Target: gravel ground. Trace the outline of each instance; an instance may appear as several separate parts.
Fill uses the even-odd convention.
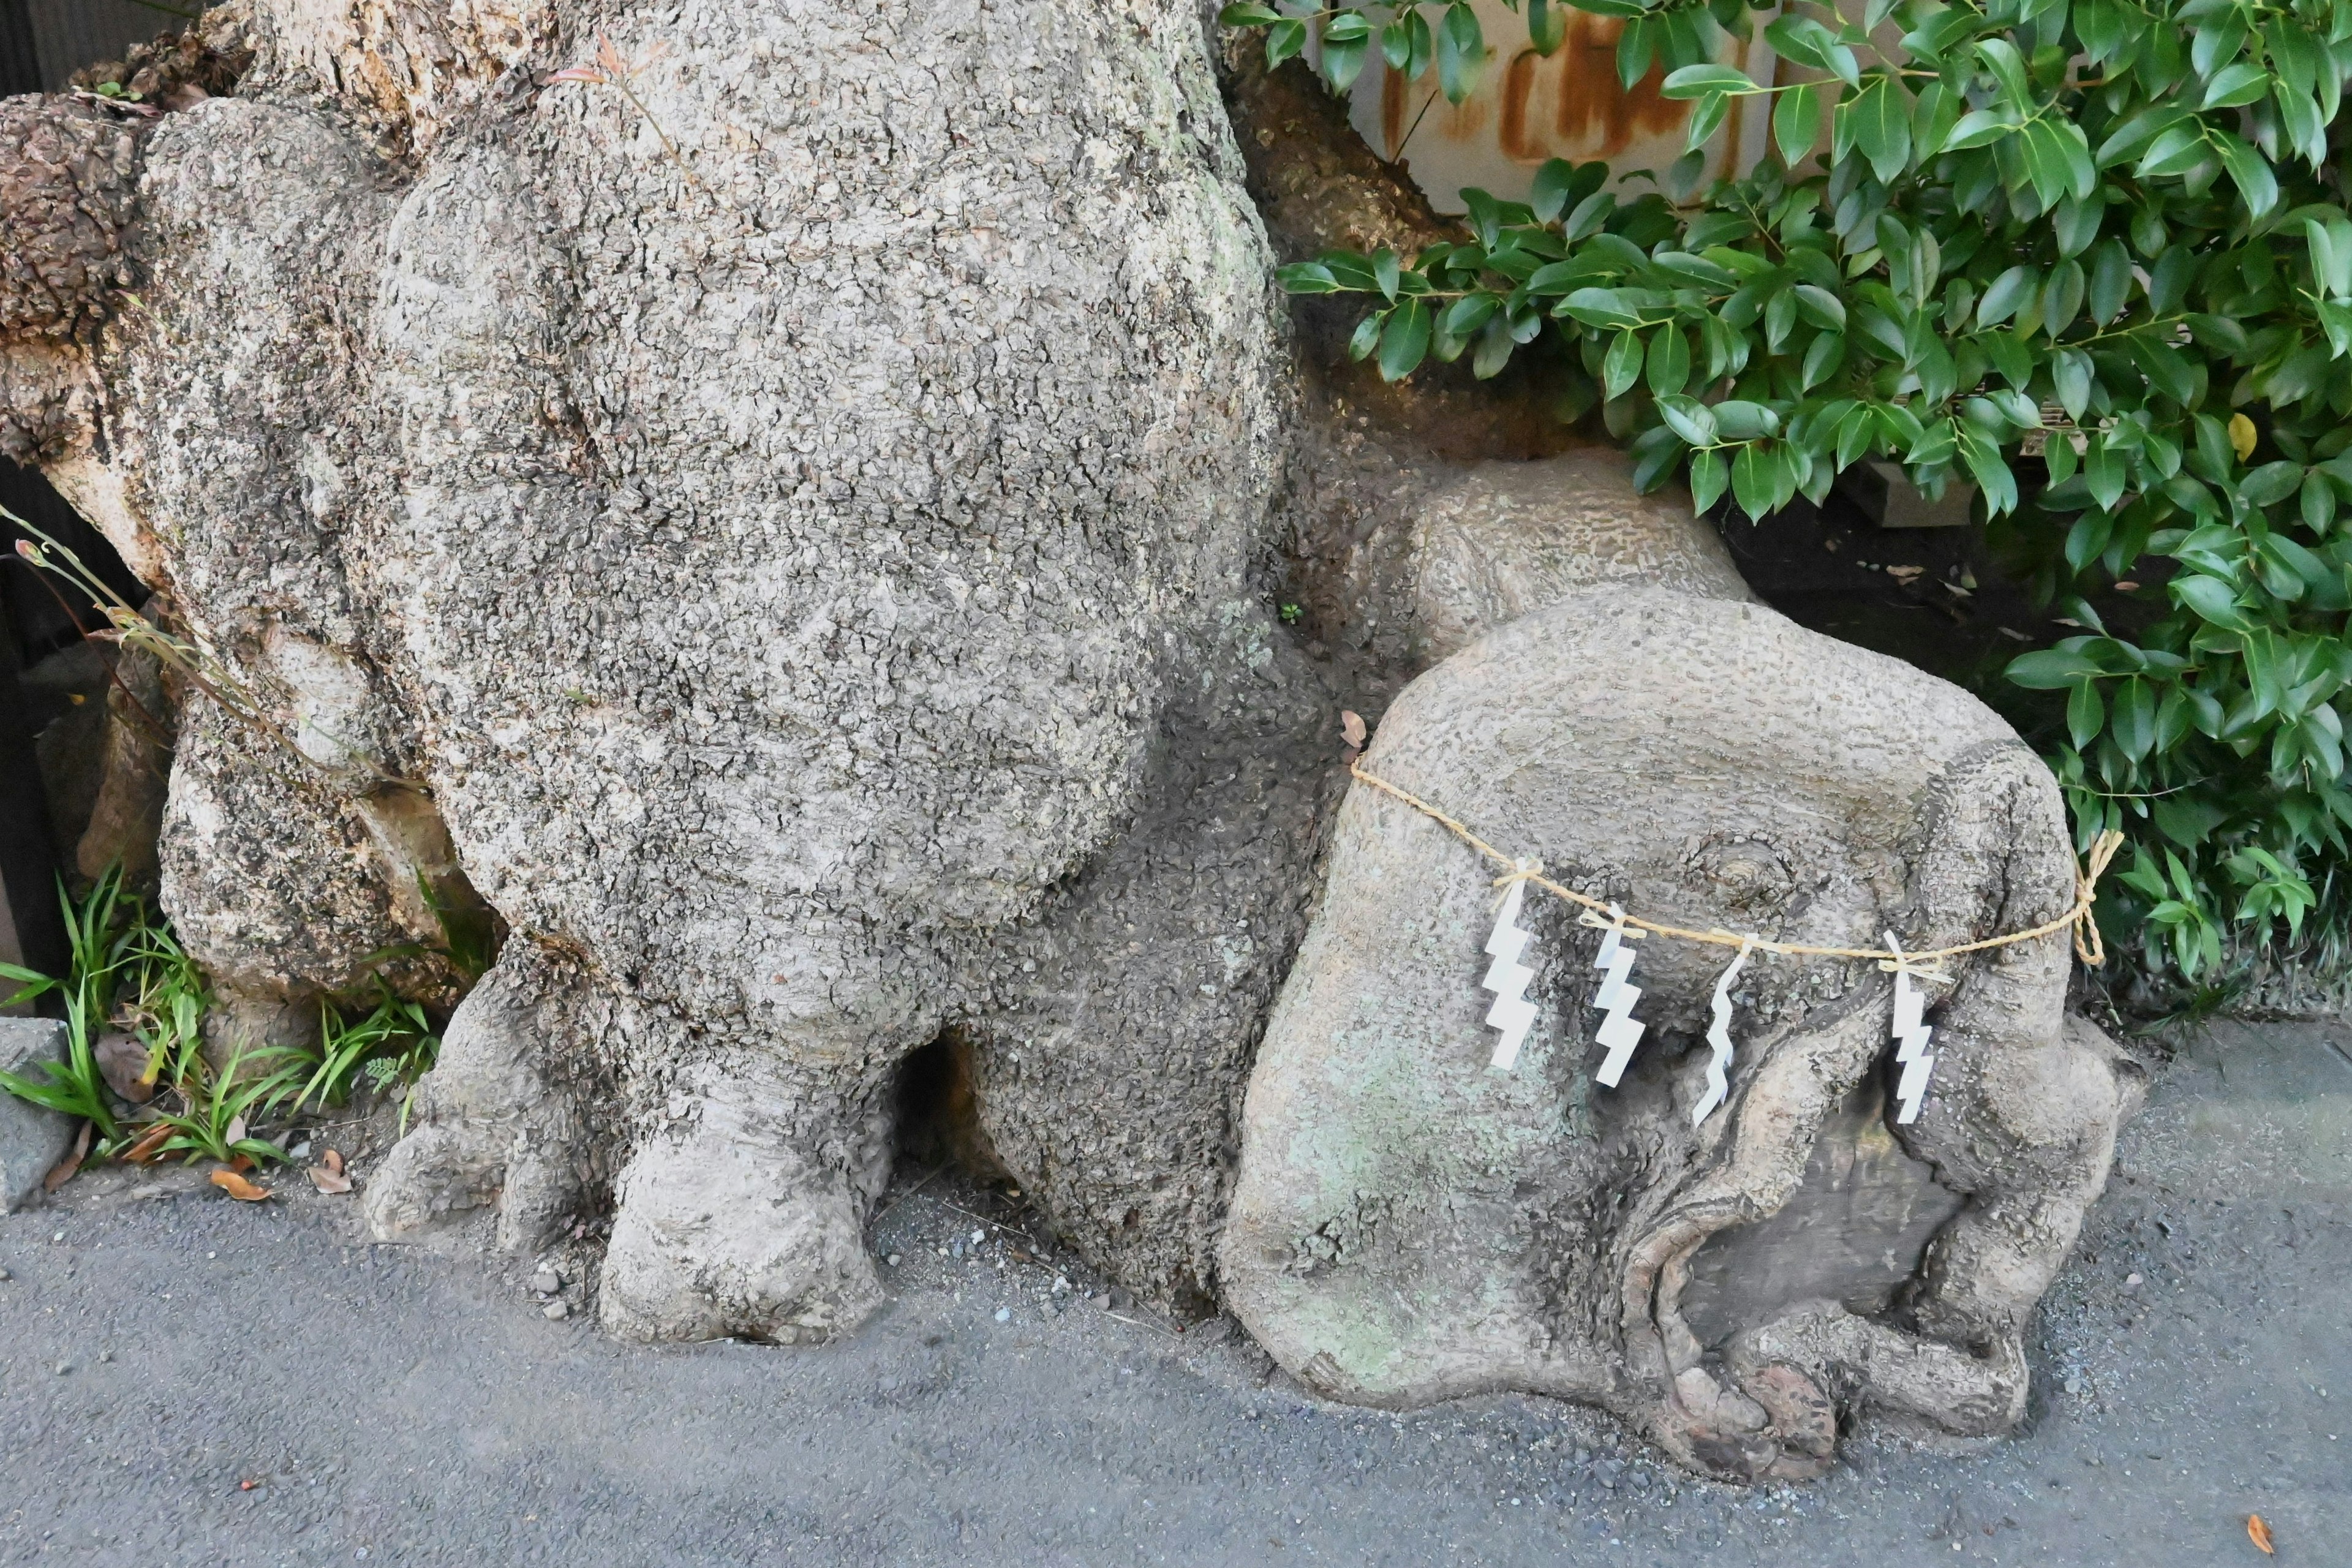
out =
[[[851,1342],[817,1350],[623,1347],[597,1334],[578,1285],[588,1247],[556,1261],[565,1317],[532,1289],[533,1265],[365,1245],[350,1199],[294,1191],[263,1205],[235,1205],[189,1173],[85,1175],[47,1206],[0,1223],[0,1563],[1019,1564],[1407,1563],[2253,1563],[2245,1516],[2264,1515],[2284,1564],[2352,1563],[2346,1460],[2351,1446],[2352,1029],[2230,1026],[2185,1054],[2127,1135],[2111,1191],[2041,1317],[2032,1415],[2016,1438],[1960,1452],[1864,1429],[1832,1478],[1805,1488],[1751,1493],[1691,1481],[1591,1413],[1526,1398],[1490,1398],[1394,1417],[1317,1404],[1222,1322],[1177,1334],[1025,1233],[1016,1205],[941,1177],[902,1187],[877,1228],[894,1302]]]

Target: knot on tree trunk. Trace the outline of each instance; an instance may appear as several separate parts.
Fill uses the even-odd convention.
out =
[[[130,285],[131,270],[122,245],[134,198],[136,130],[110,110],[73,99],[26,95],[0,101],[0,205],[10,240],[0,251],[0,341],[29,337],[76,338],[87,334],[108,312],[110,293]]]

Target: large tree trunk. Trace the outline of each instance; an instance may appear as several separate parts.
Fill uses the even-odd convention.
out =
[[[1479,1079],[1478,920],[1488,874],[1426,824],[1350,795],[1324,883],[1317,845],[1344,784],[1337,712],[1406,692],[1371,755],[1561,865],[1695,919],[1871,940],[1887,921],[1926,942],[2040,918],[2069,896],[2053,788],[2012,735],[1950,689],[1798,633],[1750,597],[1687,500],[1633,500],[1619,457],[1580,448],[1523,386],[1387,389],[1342,366],[1321,317],[1292,337],[1269,285],[1276,247],[1436,232],[1425,207],[1349,140],[1306,175],[1267,154],[1329,110],[1291,76],[1237,75],[1245,168],[1192,6],[1160,0],[877,12],[816,0],[761,5],[257,0],[207,16],[202,68],[252,59],[234,95],[205,97],[193,64],[154,120],[76,100],[0,103],[0,204],[25,241],[0,269],[0,446],[39,462],[275,718],[284,745],[202,698],[185,712],[163,836],[163,902],[226,996],[225,1029],[280,1035],[434,932],[435,906],[479,900],[513,934],[455,1014],[416,1125],[367,1186],[377,1233],[408,1238],[487,1205],[515,1248],[611,1205],[602,1318],[632,1337],[824,1339],[880,1300],[862,1227],[887,1171],[894,1080],[912,1051],[943,1041],[991,1151],[1092,1260],[1173,1307],[1230,1300],[1274,1353],[1333,1396],[1397,1404],[1511,1385],[1606,1402],[1724,1474],[1788,1473],[1828,1454],[1827,1399],[1874,1398],[1964,1430],[1997,1428],[2021,1407],[2017,1332],[2101,1179],[2120,1099],[2097,1045],[2060,1028],[2066,965],[2058,942],[1972,966],[1944,1014],[1953,1055],[1935,1110],[1891,1157],[1870,1096],[1884,981],[1789,968],[1758,978],[1770,1038],[1742,1056],[1728,1115],[1686,1130],[1687,1052],[1659,1041],[1638,1084],[1606,1102],[1585,1091],[1572,942],[1553,931],[1552,1020],[1515,1081]],[[1660,959],[1655,1029],[1682,1027],[1706,976]],[[454,999],[462,976],[427,952],[388,974],[406,994]],[[608,81],[548,79],[599,51]],[[1809,1248],[1825,1225],[1871,1242]]]

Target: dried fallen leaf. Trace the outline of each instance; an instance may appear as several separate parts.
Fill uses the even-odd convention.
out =
[[[338,1174],[343,1173],[345,1167],[344,1159],[337,1150],[329,1147],[323,1155],[322,1163],[331,1173]]]
[[[238,1484],[240,1491],[251,1491],[257,1489],[262,1483],[258,1479],[240,1479]]]
[[[168,1122],[159,1121],[152,1127],[124,1153],[123,1158],[135,1164],[146,1164],[160,1157],[161,1147],[170,1137],[174,1128]]]
[[[213,1184],[220,1187],[233,1198],[244,1202],[261,1202],[271,1196],[270,1192],[248,1181],[233,1170],[224,1166],[211,1173],[210,1179]]]
[[[1906,584],[1921,575],[1924,572],[1924,567],[1914,564],[1889,565],[1885,568],[1887,574],[1899,581]]]
[[[155,1094],[155,1080],[149,1075],[150,1049],[142,1041],[126,1033],[111,1032],[102,1035],[93,1045],[94,1057],[108,1086],[112,1091],[132,1104],[143,1104]]]
[[[2275,1555],[2270,1530],[2259,1514],[2249,1514],[2247,1521],[2247,1532],[2253,1544],[2266,1555]]]
[[[241,1115],[232,1118],[223,1134],[226,1144],[232,1147],[247,1139],[249,1130],[245,1118]],[[239,1169],[247,1168],[239,1165]]]
[[[74,1175],[89,1152],[92,1135],[92,1123],[84,1120],[69,1153],[43,1177],[43,1186],[47,1193],[55,1194]]]
[[[350,1176],[322,1166],[311,1166],[306,1171],[315,1187],[322,1194],[348,1194],[353,1189]]]
[[[1340,715],[1344,740],[1349,746],[1360,750],[1364,746],[1367,736],[1367,728],[1361,717],[1352,710],[1343,710]]]

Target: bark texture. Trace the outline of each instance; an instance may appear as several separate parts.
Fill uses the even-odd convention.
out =
[[[485,1208],[509,1248],[609,1209],[603,1320],[630,1337],[828,1339],[882,1299],[862,1232],[888,1172],[903,1064],[940,1042],[979,1140],[1094,1262],[1171,1308],[1231,1303],[1274,1352],[1328,1395],[1395,1405],[1509,1385],[1604,1402],[1718,1474],[1797,1475],[1826,1460],[1835,1400],[1877,1402],[1958,1430],[1995,1429],[2021,1408],[2021,1325],[2101,1180],[2121,1094],[2099,1041],[2062,1028],[2059,942],[1969,966],[1942,1008],[1937,1099],[1895,1138],[1876,1099],[1885,981],[1844,966],[1759,966],[1731,1108],[1693,1133],[1687,1047],[1715,955],[1643,953],[1653,1040],[1623,1092],[1587,1088],[1578,932],[1544,926],[1546,1019],[1515,1079],[1478,1072],[1486,874],[1430,824],[1342,790],[1338,710],[1386,715],[1373,761],[1579,879],[1691,920],[1870,944],[1889,923],[1926,943],[2041,919],[2068,896],[2053,785],[2011,734],[1954,689],[1799,631],[1756,605],[1685,496],[1632,498],[1623,458],[1582,444],[1521,381],[1387,385],[1345,360],[1328,305],[1284,321],[1270,264],[1314,242],[1416,244],[1444,228],[1299,76],[1229,60],[1237,146],[1194,10],[1169,0],[885,8],[834,0],[750,6],[579,0],[250,0],[154,57],[160,115],[61,98],[0,102],[0,205],[34,241],[0,273],[0,446],[36,458],[224,664],[268,732],[196,696],[181,711],[160,856],[163,903],[219,988],[223,1036],[298,1037],[320,999],[387,980],[456,1008],[413,1129],[366,1185],[378,1235],[419,1239]],[[512,933],[478,985],[431,950],[452,907]]]
[[[139,310],[118,310],[88,363],[105,397],[49,471],[287,723],[299,757],[197,703],[184,726],[163,840],[164,903],[228,1000],[225,1027],[287,1035],[313,996],[357,986],[381,948],[435,935],[415,886],[452,860],[515,931],[492,975],[460,1006],[420,1125],[368,1191],[377,1229],[405,1237],[499,1195],[502,1237],[528,1247],[583,1205],[616,1204],[603,1310],[624,1333],[823,1337],[877,1299],[859,1226],[887,1165],[888,1089],[905,1054],[952,1028],[970,1038],[986,1127],[1100,1258],[1165,1296],[1205,1293],[1243,1063],[1299,926],[1323,764],[1296,742],[1331,727],[1328,698],[1277,639],[1249,573],[1265,550],[1285,397],[1266,258],[1192,14],[1176,5],[934,10],[917,19],[822,4],[701,12],[549,6],[493,28],[480,8],[386,5],[323,11],[264,0],[241,25],[256,60],[240,90],[137,126]],[[634,68],[629,89],[542,79],[593,54],[597,29]],[[47,100],[11,112],[73,126],[83,111]]]
[[[1893,1131],[1907,1156],[1861,1168],[1861,1207],[1911,1247],[1895,1300],[1875,1257],[1798,1248],[1806,1299],[1790,1302],[1769,1237],[1734,1279],[1696,1263],[1714,1237],[1783,1211],[1843,1112],[1846,1178],[1862,1122],[1843,1108],[1888,1062],[1888,978],[1851,962],[1754,959],[1738,982],[1730,1101],[1696,1128],[1710,991],[1729,951],[1655,938],[1640,942],[1635,976],[1648,1034],[1622,1088],[1593,1085],[1591,933],[1554,900],[1529,900],[1539,1014],[1514,1074],[1490,1073],[1481,949],[1493,922],[1493,868],[1412,807],[1358,785],[1337,818],[1326,900],[1277,1004],[1249,1091],[1243,1168],[1223,1247],[1231,1305],[1276,1358],[1330,1396],[1398,1407],[1506,1387],[1596,1401],[1629,1415],[1684,1461],[1739,1479],[1814,1474],[1832,1453],[1835,1403],[1876,1404],[1964,1434],[2002,1431],[2024,1412],[2023,1327],[2103,1184],[2126,1094],[2104,1039],[2063,1016],[2069,952],[2062,933],[1958,963],[1935,1015],[1937,1067],[1920,1121]],[[1372,772],[1457,814],[1506,852],[1538,857],[1552,877],[1659,921],[1818,945],[1874,947],[1890,929],[1921,950],[2035,926],[2068,907],[2074,881],[2060,800],[2046,767],[1973,698],[1903,665],[1806,632],[1764,607],[1647,587],[1575,595],[1492,631],[1413,682],[1388,712],[1365,762]],[[1712,1274],[1703,1340],[1681,1307],[1695,1269]]]

